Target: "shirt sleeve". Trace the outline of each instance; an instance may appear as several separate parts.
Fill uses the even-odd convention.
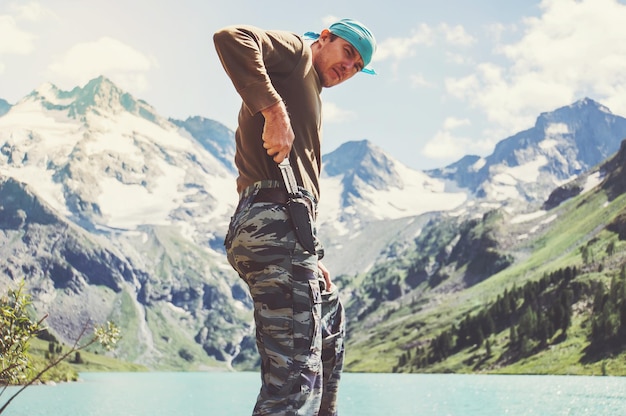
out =
[[[269,72],[274,68],[279,71],[286,70],[279,67],[285,63],[281,63],[280,52],[292,46],[280,41],[280,37],[252,26],[231,26],[220,30],[214,34],[213,39],[219,58],[226,72],[240,96],[252,115],[280,101],[281,97],[272,84]]]

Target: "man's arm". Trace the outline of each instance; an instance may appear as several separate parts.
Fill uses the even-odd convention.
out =
[[[271,38],[266,32],[252,26],[242,26],[238,27],[227,27],[215,33],[213,38],[218,55],[224,68],[251,114],[262,113],[265,119],[263,134],[263,146],[268,154],[276,163],[280,163],[284,158],[288,156],[295,137],[292,128],[288,112],[284,103],[272,84],[266,61],[276,58]]]
[[[279,102],[281,98],[272,84],[266,65],[266,60],[272,48],[271,41],[264,31],[251,26],[231,26],[220,30],[214,34],[213,39],[219,58],[226,72],[248,109],[252,115]]]

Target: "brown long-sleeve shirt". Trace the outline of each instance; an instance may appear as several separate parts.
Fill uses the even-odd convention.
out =
[[[235,163],[238,169],[237,188],[238,192],[257,181],[269,179],[282,180],[276,164],[263,147],[262,137],[264,118],[260,111],[278,102],[282,99],[287,107],[295,137],[290,159],[299,183],[318,200],[320,195],[319,180],[321,165],[321,83],[312,63],[312,50],[299,35],[283,31],[266,31],[250,26],[231,26],[215,32],[214,43],[221,61],[243,102],[239,114],[236,135],[236,148]]]

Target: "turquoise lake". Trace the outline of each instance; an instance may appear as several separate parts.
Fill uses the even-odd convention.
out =
[[[626,377],[532,376],[385,374],[365,374],[345,373],[340,392],[340,416],[396,416],[411,415],[430,416],[575,415],[626,415]],[[258,373],[82,373],[80,382],[59,384],[55,386],[31,386],[15,399],[4,415],[11,416],[242,416],[251,414],[260,383]],[[3,404],[16,388],[11,387],[0,398]]]

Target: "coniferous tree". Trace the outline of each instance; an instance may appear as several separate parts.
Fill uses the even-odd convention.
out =
[[[585,245],[580,248],[583,264],[587,265],[589,263],[590,257],[590,250],[588,245]]]
[[[487,337],[495,332],[495,325],[494,320],[492,317],[491,313],[488,312],[484,314],[484,319],[482,327],[483,328],[483,332]]]
[[[524,356],[528,355],[531,352],[532,348],[532,344],[530,339],[527,335],[523,334],[520,334],[519,342],[520,346],[520,353]]]
[[[511,325],[510,327],[509,336],[510,347],[515,347],[517,344],[518,340],[518,336],[517,329],[515,325]]]
[[[606,250],[607,254],[609,257],[613,255],[615,251],[615,242],[613,241],[611,241],[607,246]]]
[[[533,309],[529,307],[525,311],[523,315],[521,316],[518,330],[518,334],[521,338],[523,336],[528,339],[532,337],[536,333],[537,325],[537,317]]]
[[[482,328],[478,328],[477,332],[476,333],[476,337],[475,341],[476,341],[475,345],[477,346],[481,346],[483,343],[485,339],[484,332],[483,334]]]

